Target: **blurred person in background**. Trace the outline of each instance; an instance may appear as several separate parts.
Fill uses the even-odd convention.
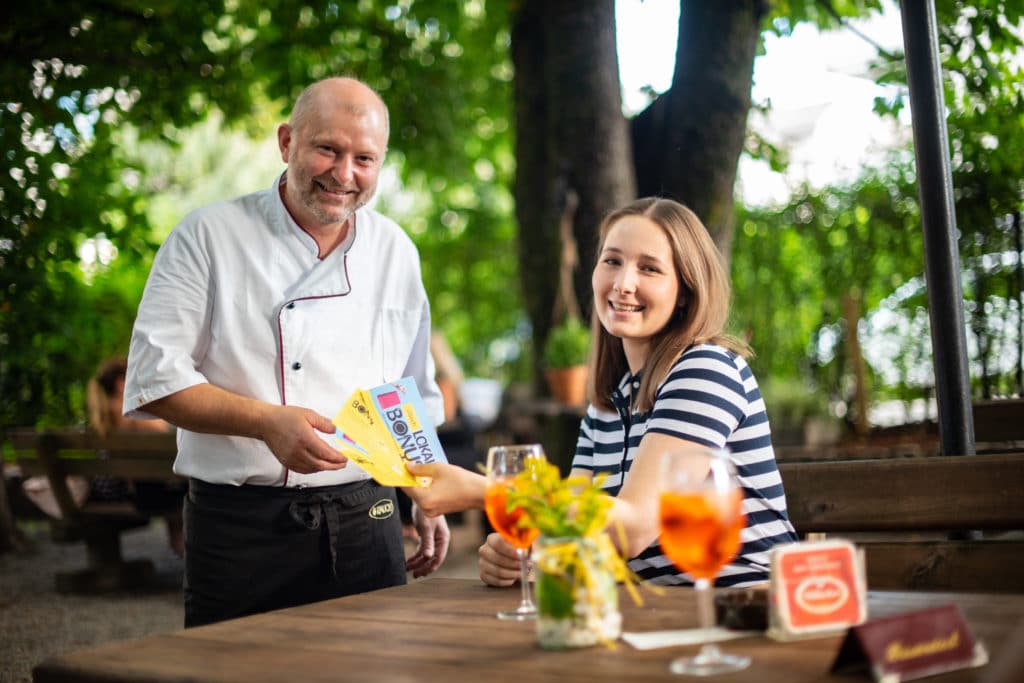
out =
[[[162,516],[166,522],[169,546],[179,558],[184,552],[182,512],[181,508],[185,485],[159,481],[130,481],[110,476],[96,476],[89,479],[79,476],[69,476],[66,481],[74,503],[81,507],[86,501],[101,502],[131,502],[143,514]],[[166,432],[172,429],[168,423],[159,419],[131,419],[123,416],[123,400],[125,379],[127,372],[127,357],[117,356],[104,360],[89,380],[86,389],[86,404],[89,430],[103,438],[119,432]],[[26,496],[49,516],[60,519],[61,514],[46,477],[29,477],[22,486]]]

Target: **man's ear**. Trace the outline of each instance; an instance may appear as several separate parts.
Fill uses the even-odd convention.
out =
[[[285,123],[280,125],[277,130],[277,135],[279,148],[283,162],[288,163],[289,149],[292,139],[292,133],[291,126]]]

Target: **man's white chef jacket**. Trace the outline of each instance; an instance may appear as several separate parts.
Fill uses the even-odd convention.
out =
[[[172,232],[157,253],[142,298],[132,334],[124,399],[125,414],[131,417],[150,417],[141,406],[197,384],[210,383],[234,393],[270,403],[306,407],[332,419],[355,388],[367,389],[406,376],[414,377],[435,426],[443,422],[443,406],[429,350],[430,318],[416,247],[396,223],[365,207],[356,211],[355,226],[347,241],[320,261],[316,241],[293,221],[278,193],[279,178],[270,189],[202,208],[188,215]],[[365,479],[369,476],[353,463],[340,470],[303,475],[285,469],[261,439],[205,434],[179,429],[175,473],[212,483],[323,486]]]

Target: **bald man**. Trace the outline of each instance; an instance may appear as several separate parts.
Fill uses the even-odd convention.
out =
[[[329,78],[309,86],[296,100],[290,119],[278,128],[278,145],[287,170],[267,190],[201,208],[186,216],[161,246],[148,279],[132,333],[124,405],[129,417],[158,417],[178,426],[178,452],[173,471],[190,479],[185,506],[185,623],[186,627],[405,583],[407,570],[417,577],[435,571],[447,553],[449,534],[446,523],[413,510],[421,545],[407,561],[394,489],[378,485],[330,445],[331,419],[352,391],[412,375],[436,424],[443,420],[443,405],[429,350],[430,316],[416,249],[399,225],[365,206],[374,194],[388,144],[389,124],[387,106],[371,88],[352,78]]]

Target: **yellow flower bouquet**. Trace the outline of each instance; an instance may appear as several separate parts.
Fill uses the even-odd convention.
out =
[[[602,642],[611,644],[621,634],[621,615],[618,608],[617,582],[624,582],[637,604],[641,601],[635,585],[637,581],[605,530],[613,499],[600,488],[601,478],[570,477],[562,478],[556,465],[539,460],[518,475],[508,501],[509,509],[518,508],[524,513],[520,524],[538,529],[541,535],[534,545],[533,559],[536,572],[537,632],[541,646],[548,649],[587,646]]]

